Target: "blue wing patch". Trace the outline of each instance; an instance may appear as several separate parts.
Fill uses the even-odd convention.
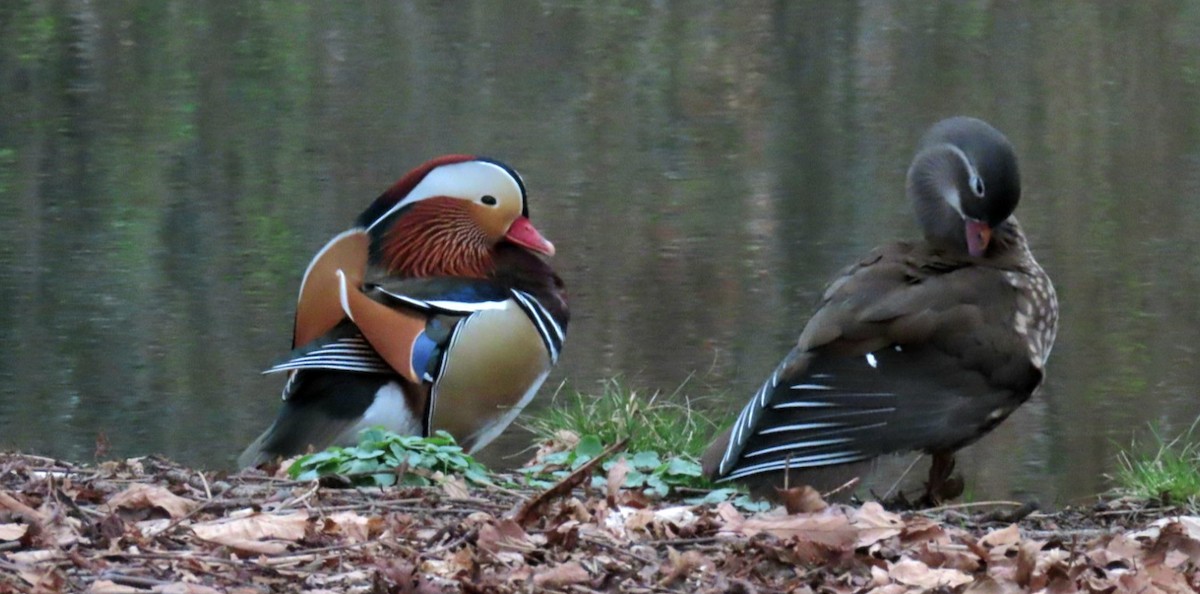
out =
[[[430,362],[433,361],[440,348],[439,344],[431,338],[423,331],[417,338],[413,346],[412,359],[412,365],[413,369],[423,373],[423,379],[432,382],[433,378],[430,372]]]

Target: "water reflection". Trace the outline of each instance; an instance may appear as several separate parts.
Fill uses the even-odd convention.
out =
[[[1117,447],[1148,420],[1182,431],[1200,411],[1194,335],[1200,324],[1200,244],[1194,196],[1200,193],[1200,9],[1192,3],[862,2],[646,3],[532,2],[495,4],[241,3],[172,1],[140,4],[12,0],[0,6],[0,311],[0,446],[85,459],[102,432],[118,455],[160,451],[187,463],[224,466],[274,413],[279,379],[257,375],[285,349],[298,277],[315,249],[403,171],[436,153],[470,151],[503,157],[526,175],[534,220],[557,244],[576,313],[562,366],[550,381],[585,387],[617,373],[648,389],[672,390],[687,377],[740,403],[793,342],[825,278],[875,244],[915,232],[902,193],[903,173],[917,136],[930,122],[954,112],[981,115],[1008,133],[1021,154],[1027,192],[1020,213],[1036,252],[1058,286],[1064,315],[1045,390],[961,459],[980,498],[1029,492],[1058,501],[1100,491]]]

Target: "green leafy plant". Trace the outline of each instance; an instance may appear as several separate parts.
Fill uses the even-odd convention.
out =
[[[748,512],[761,512],[769,510],[773,505],[767,501],[754,499],[741,489],[732,487],[711,490],[701,497],[686,499],[684,502],[692,505],[713,504],[729,501],[736,507]]]
[[[604,444],[611,444],[625,438],[630,438],[627,452],[658,452],[666,457],[680,457],[694,461],[698,460],[708,443],[721,427],[703,410],[702,403],[719,398],[715,395],[700,399],[684,398],[680,396],[687,382],[669,394],[654,392],[648,395],[641,394],[617,378],[602,381],[600,392],[595,394],[574,390],[564,396],[562,388],[554,396],[552,403],[525,424],[539,441],[553,440],[559,431],[566,430],[580,436],[594,435]]]
[[[662,497],[682,491],[709,487],[709,483],[702,475],[699,458],[709,441],[721,428],[697,403],[717,399],[711,396],[700,400],[681,397],[686,382],[673,392],[642,394],[617,378],[603,381],[597,394],[574,390],[564,394],[562,389],[555,394],[552,404],[525,423],[542,445],[560,441],[563,435],[578,436],[578,444],[538,458],[536,462],[520,470],[527,483],[537,487],[551,484],[596,456],[606,446],[628,438],[625,452],[605,461],[592,481],[598,487],[604,486],[607,472],[623,457],[629,467],[622,487],[640,490],[648,495]]]
[[[1119,492],[1141,499],[1159,501],[1168,504],[1183,504],[1193,508],[1200,507],[1200,444],[1194,438],[1195,429],[1200,421],[1199,417],[1185,433],[1169,440],[1165,439],[1156,427],[1150,427],[1155,443],[1149,448],[1139,445],[1135,438],[1129,449],[1121,451],[1117,456],[1120,466],[1113,478]]]
[[[702,476],[700,465],[693,460],[681,457],[668,457],[664,459],[658,452],[642,451],[629,454],[619,454],[601,464],[603,474],[599,473],[590,480],[594,488],[605,488],[608,472],[621,460],[625,461],[627,470],[622,487],[641,490],[648,495],[665,498],[675,488],[693,486]],[[527,484],[541,488],[546,488],[597,456],[604,450],[605,446],[597,435],[589,435],[582,438],[573,449],[556,452],[543,457],[540,462],[521,468],[518,472],[525,476]]]
[[[591,435],[580,439],[573,449],[554,452],[543,456],[539,461],[517,469],[518,473],[523,476],[525,483],[536,488],[548,488],[604,451],[604,445],[597,436]]]
[[[361,431],[358,445],[350,447],[334,447],[301,457],[288,468],[289,475],[298,480],[312,480],[323,476],[336,475],[346,477],[357,486],[390,486],[394,485],[419,486],[431,485],[434,474],[460,475],[477,484],[491,484],[488,470],[463,451],[448,433],[439,431],[429,438],[398,435],[379,428],[371,428]]]

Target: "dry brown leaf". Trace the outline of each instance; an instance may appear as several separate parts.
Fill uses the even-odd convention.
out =
[[[1181,524],[1184,529],[1188,537],[1195,539],[1200,540],[1200,516],[1170,516],[1172,517],[1162,518],[1153,522],[1145,528],[1127,535],[1130,538],[1152,540],[1158,538],[1160,532],[1163,527],[1173,523]]]
[[[30,526],[26,524],[6,523],[4,524],[0,524],[0,541],[14,541],[24,537]]]
[[[1002,529],[992,531],[979,539],[979,545],[987,549],[996,549],[1007,550],[1008,547],[1016,545],[1020,540],[1020,533],[1016,524],[1012,524],[1007,527]]]
[[[621,456],[612,466],[607,473],[607,500],[610,506],[614,507],[618,505],[618,501],[617,497],[626,479],[629,469],[629,465],[625,457]]]
[[[196,506],[195,502],[176,495],[163,487],[155,485],[136,483],[109,499],[105,506],[110,511],[119,508],[134,509],[157,508],[166,512],[171,518],[176,519],[184,517]]]
[[[0,508],[7,509],[24,518],[26,522],[39,524],[48,521],[48,516],[32,508],[12,495],[5,491],[0,490]]]
[[[897,584],[887,584],[885,585],[879,586],[867,591],[867,594],[904,594],[908,592],[909,588],[903,585]]]
[[[892,582],[885,568],[879,565],[870,565],[870,581],[862,586],[865,587],[872,587],[879,588],[891,584]]]
[[[448,562],[454,573],[461,572],[468,574],[474,571],[476,565],[475,552],[472,547],[462,547],[449,558]]]
[[[33,550],[21,551],[6,553],[6,560],[21,565],[29,565],[65,559],[66,555],[60,550],[48,549],[35,549]]]
[[[851,525],[858,530],[858,536],[855,543],[856,548],[866,547],[888,538],[899,535],[904,527],[904,522],[899,515],[887,511],[877,502],[872,501],[865,504],[852,515]]]
[[[427,576],[422,574],[411,561],[391,559],[378,563],[374,591],[381,592],[394,592],[398,594],[435,594],[442,591]]]
[[[901,534],[901,542],[908,544],[913,543],[927,542],[946,543],[951,541],[945,529],[939,522],[927,517],[918,516],[909,519],[902,529]]]
[[[1079,591],[1076,585],[1076,581],[1063,569],[1058,567],[1053,567],[1047,574],[1047,584],[1044,590],[1046,594],[1077,594]],[[1078,570],[1083,571],[1082,564]]]
[[[528,535],[521,526],[511,519],[503,519],[493,523],[485,524],[480,527],[477,543],[479,549],[489,553],[496,554],[506,551],[526,552],[535,549]]]
[[[469,489],[465,479],[458,476],[444,476],[439,484],[442,491],[449,499],[467,499],[470,495]]]
[[[906,558],[897,562],[890,567],[890,577],[900,583],[925,589],[931,589],[948,587],[952,588],[969,583],[974,579],[964,572],[952,569],[941,569],[931,568],[922,562]]]
[[[617,534],[621,535],[627,535],[631,532],[649,532],[649,528],[655,519],[655,511],[648,509],[620,508],[608,516],[606,524],[610,524],[615,519],[623,519],[624,523],[624,530]]]
[[[352,511],[341,511],[326,516],[326,531],[341,535],[350,543],[364,542],[369,539],[373,528],[377,530],[382,520],[376,517],[366,517]]]
[[[1028,591],[1009,581],[998,582],[990,577],[984,577],[975,581],[969,585],[963,594],[1018,594]]]
[[[156,594],[224,594],[219,590],[204,585],[179,582],[176,583],[156,586],[151,591]]]
[[[306,512],[296,512],[289,514],[280,514],[258,513],[250,515],[195,524],[190,527],[197,537],[206,541],[231,547],[238,550],[269,555],[285,552],[289,544],[304,537],[308,524],[308,517]]]
[[[664,576],[658,581],[658,586],[666,588],[702,570],[710,561],[698,551],[690,550],[680,553],[673,548],[668,548],[668,561],[660,570]]]
[[[1107,553],[1111,559],[1131,560],[1139,557],[1144,554],[1142,545],[1138,542],[1121,534],[1118,534],[1112,537],[1103,548]]]
[[[1173,567],[1189,561],[1194,565],[1200,565],[1200,542],[1191,536],[1190,530],[1183,522],[1173,521],[1161,526],[1158,536],[1148,548],[1145,558],[1146,565],[1155,565],[1165,563]]]
[[[37,567],[39,568],[18,570],[17,575],[31,586],[31,590],[23,590],[34,594],[55,594],[66,591],[66,580],[62,572],[57,568],[49,568]]]
[[[1145,567],[1145,576],[1153,585],[1158,591],[1170,593],[1190,594],[1194,592],[1189,584],[1186,576],[1182,572],[1174,570],[1164,565],[1154,565]]]
[[[820,492],[808,485],[802,485],[785,489],[776,488],[776,496],[783,504],[788,514],[803,514],[821,512],[828,508],[828,505],[821,496]]]
[[[920,542],[915,546],[910,546],[905,549],[908,555],[932,567],[956,569],[972,574],[979,570],[981,558],[969,549],[956,546],[944,546],[940,543],[932,542]]]
[[[86,594],[144,594],[146,590],[118,584],[108,580],[97,580],[86,590]]]
[[[1037,565],[1038,555],[1042,547],[1042,543],[1027,541],[1020,544],[1017,556],[1014,580],[1018,585],[1024,588],[1029,588],[1033,579],[1034,571]]]
[[[533,581],[535,587],[545,589],[563,589],[568,586],[578,584],[588,583],[591,579],[590,575],[579,563],[572,561],[547,568],[534,574]]]
[[[848,517],[831,509],[819,514],[799,515],[777,515],[761,514],[748,519],[742,517],[727,501],[718,507],[718,514],[725,523],[724,530],[738,532],[750,537],[763,532],[785,539],[795,538],[801,543],[815,543],[831,548],[850,548],[856,540],[858,531],[851,526]]]

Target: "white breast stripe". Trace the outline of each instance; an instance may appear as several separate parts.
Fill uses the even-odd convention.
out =
[[[447,311],[469,313],[491,310],[500,310],[506,307],[504,301],[463,302],[444,300],[432,300],[425,302],[430,306]]]
[[[562,330],[553,318],[537,300],[525,292],[514,290],[510,293],[518,304],[534,324],[549,354],[552,366],[557,362],[562,341]]]
[[[469,302],[450,300],[420,300],[407,295],[397,294],[377,286],[374,289],[391,298],[410,305],[415,308],[423,310],[435,309],[449,313],[472,313],[481,311],[505,309],[505,300],[493,300],[473,302]]]
[[[328,249],[337,243],[346,236],[358,233],[362,233],[366,230],[360,227],[356,227],[340,233],[328,241],[317,253],[310,261],[304,273],[297,297],[297,301],[303,293],[304,289],[313,266],[324,254]]]
[[[523,291],[517,291],[528,299],[535,306],[537,311],[544,319],[548,327],[552,329],[557,340],[560,349],[562,344],[565,340],[565,334],[560,325],[554,317],[543,304],[530,294]]]

